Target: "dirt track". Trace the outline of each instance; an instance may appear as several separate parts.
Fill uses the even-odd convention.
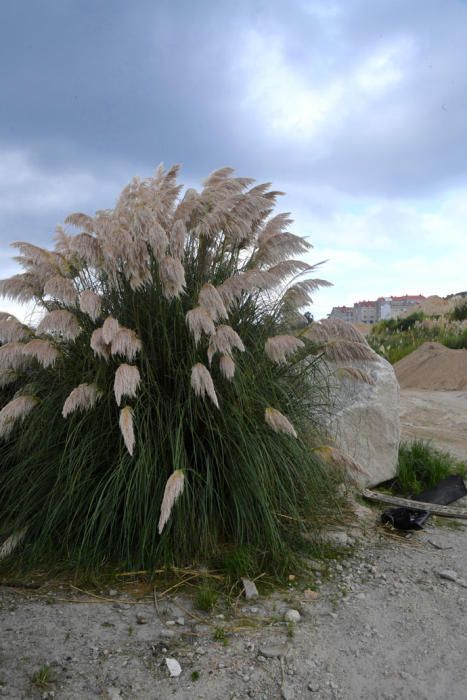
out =
[[[210,615],[194,609],[190,597],[168,597],[155,608],[151,594],[138,600],[124,589],[102,592],[103,600],[67,588],[54,587],[36,591],[0,587],[0,696],[12,700],[30,699],[85,700],[101,697],[110,700],[280,700],[467,700],[465,661],[467,657],[467,553],[465,524],[431,520],[427,528],[405,540],[380,529],[377,508],[366,513],[365,525],[350,534],[359,541],[354,555],[324,566],[316,561],[318,596],[308,601],[303,590],[308,583],[300,571],[289,572],[296,577],[287,590],[249,602],[239,599],[236,605],[220,603]],[[467,393],[402,391],[403,434],[407,437],[424,437],[467,458]],[[51,684],[40,688],[31,679],[45,663],[50,665]],[[170,678],[164,659],[174,656],[183,669],[179,678]],[[294,628],[284,622],[284,612],[292,607],[300,611],[301,618]],[[455,572],[453,581],[439,575],[446,571]]]

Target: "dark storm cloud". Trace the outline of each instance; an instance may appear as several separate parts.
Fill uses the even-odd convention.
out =
[[[0,157],[22,155],[24,168],[34,172],[10,186],[11,173],[0,170],[0,225],[2,241],[18,230],[40,238],[30,226],[37,212],[29,199],[5,215],[1,200],[48,186],[56,189],[58,176],[67,195],[49,202],[45,195],[41,215],[60,220],[70,208],[110,206],[121,185],[134,173],[147,174],[158,161],[184,163],[184,178],[195,181],[214,168],[227,164],[261,179],[320,198],[320,188],[326,190],[326,207],[333,207],[333,196],[382,197],[421,195],[465,182],[467,95],[467,5],[457,0],[395,0],[285,1],[256,2],[121,0],[3,0],[0,9]]]

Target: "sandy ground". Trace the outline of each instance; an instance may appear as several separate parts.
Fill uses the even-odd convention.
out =
[[[467,391],[435,391],[408,389],[401,389],[401,427],[403,439],[421,438],[431,441],[434,445],[451,452],[461,459],[467,460]]]
[[[467,656],[467,566],[466,527],[461,521],[431,520],[425,530],[403,538],[387,532],[377,524],[379,509],[360,509],[359,527],[339,533],[342,544],[353,545],[352,554],[328,564],[310,561],[318,595],[303,592],[311,578],[296,570],[288,589],[250,601],[220,600],[210,614],[195,609],[191,597],[173,592],[164,597],[159,593],[157,608],[151,594],[138,599],[135,591],[130,595],[124,587],[98,592],[99,598],[56,585],[33,590],[0,586],[0,696],[14,700],[29,698],[84,700],[90,698],[160,700],[243,700],[251,697],[260,700],[467,700],[467,681],[465,663]],[[467,456],[466,427],[467,394],[404,391],[402,398],[403,431],[405,436],[431,437],[439,446],[455,448],[457,454]],[[180,677],[170,678],[165,659],[174,657],[182,668]],[[47,664],[50,682],[41,686],[32,677]],[[294,626],[284,621],[284,615],[290,608],[299,611],[300,619]]]

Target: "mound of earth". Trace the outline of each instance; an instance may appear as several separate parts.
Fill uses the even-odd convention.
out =
[[[467,350],[463,349],[458,350],[450,349],[439,343],[433,342],[426,342],[416,350],[395,364],[394,369],[400,385],[403,388],[431,390],[445,390],[462,391],[467,390]]]
[[[467,300],[461,293],[448,298],[444,298],[434,295],[428,297],[415,306],[411,306],[404,312],[400,314],[400,318],[405,318],[416,312],[423,312],[426,316],[439,315],[444,315],[452,311],[456,306],[464,304]]]

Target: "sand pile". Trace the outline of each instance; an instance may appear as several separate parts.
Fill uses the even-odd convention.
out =
[[[450,349],[441,344],[434,342],[426,342],[415,351],[398,362],[394,366],[395,372],[401,387],[406,388],[432,390],[449,390],[460,391],[467,390],[467,350],[463,349],[457,350]]]
[[[444,315],[452,311],[456,306],[461,305],[467,302],[467,298],[459,294],[446,299],[435,295],[430,296],[415,306],[411,306],[399,316],[405,318],[416,312],[422,312],[428,316],[435,315]]]

